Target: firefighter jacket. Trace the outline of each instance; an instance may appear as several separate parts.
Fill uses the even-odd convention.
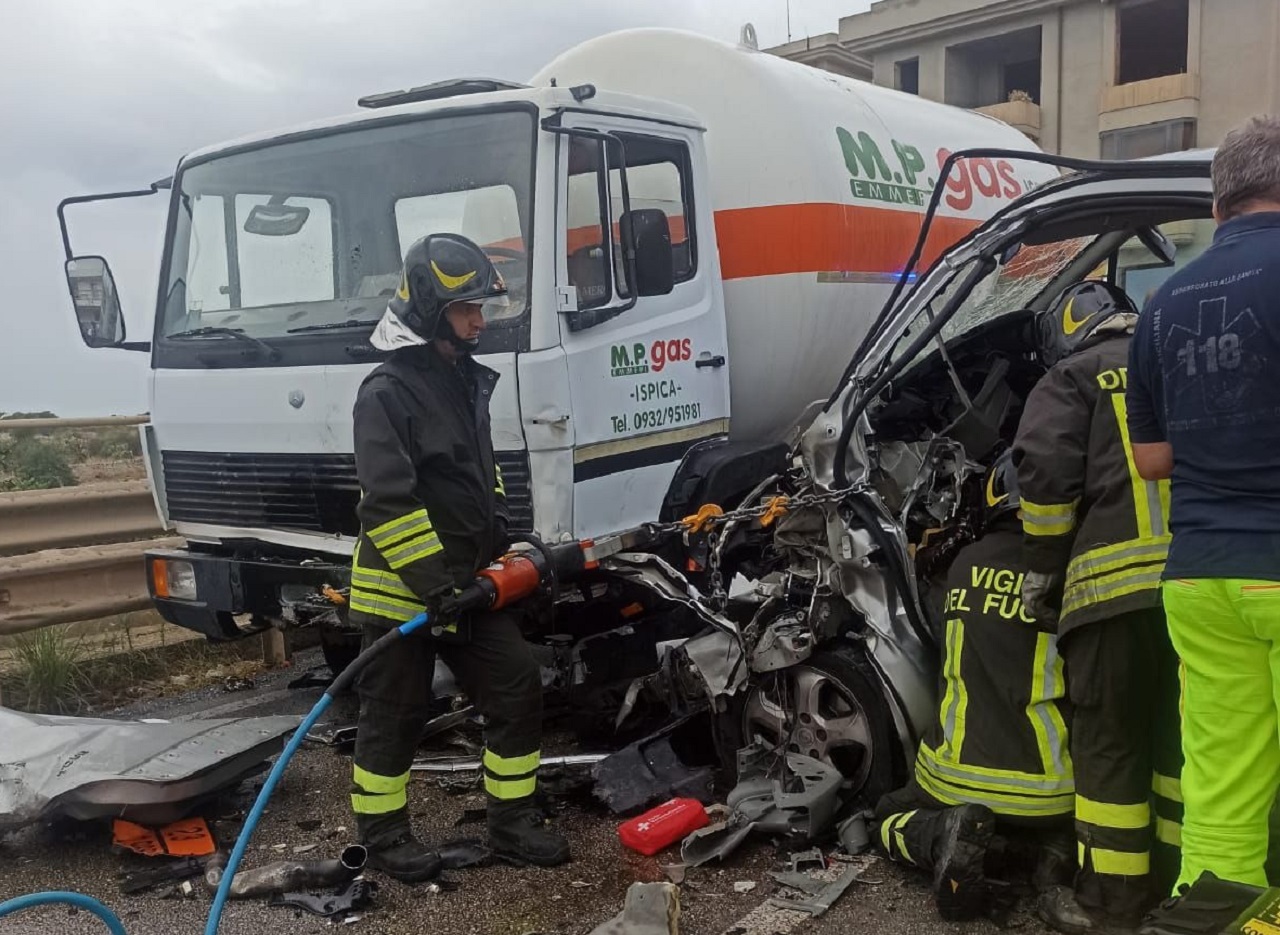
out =
[[[362,495],[357,509],[361,530],[352,563],[350,605],[353,622],[390,626],[410,620],[441,595],[469,584],[478,570],[491,562],[499,543],[497,526],[508,519],[502,479],[495,462],[490,429],[489,403],[499,375],[466,356],[452,366],[430,344],[399,349],[361,383],[354,409],[355,464]]]
[[[1160,604],[1159,584],[1171,537],[1167,528],[1169,483],[1144,481],[1137,471],[1128,435],[1125,391],[1130,334],[1112,331],[1088,342],[1050,370],[1029,395],[1016,437],[1013,458],[1017,468],[1029,571],[1063,576],[1064,585],[1059,623],[1060,635],[1082,625]]]
[[[927,794],[946,805],[983,804],[1002,815],[1026,819],[1050,819],[1072,813],[1074,806],[1073,772],[1069,749],[1063,661],[1057,652],[1057,636],[1036,625],[1023,608],[1021,590],[1025,569],[1021,533],[1015,516],[1000,520],[986,536],[961,550],[949,570],[944,614],[945,636],[938,715],[926,731],[915,761],[915,780]]]

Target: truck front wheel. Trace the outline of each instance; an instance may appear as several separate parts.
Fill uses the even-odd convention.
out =
[[[335,677],[343,671],[360,653],[362,641],[361,631],[330,625],[320,625],[320,640],[323,657]]]

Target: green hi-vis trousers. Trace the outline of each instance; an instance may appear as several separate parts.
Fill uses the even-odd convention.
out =
[[[1163,583],[1163,597],[1172,641],[1183,662],[1182,723],[1184,811],[1180,884],[1194,882],[1205,869],[1223,879],[1266,887],[1264,866],[1268,848],[1268,818],[1280,781],[1280,582],[1233,579],[1174,580]]]

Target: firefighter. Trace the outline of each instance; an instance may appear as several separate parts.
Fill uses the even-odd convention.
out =
[[[1075,816],[1079,870],[1073,892],[1041,905],[1041,915],[1060,931],[1079,932],[1106,926],[1132,927],[1152,901],[1151,858],[1153,836],[1176,850],[1180,817],[1177,667],[1161,607],[1159,584],[1170,539],[1166,521],[1169,485],[1143,481],[1137,470],[1127,432],[1125,395],[1129,347],[1138,311],[1125,292],[1104,281],[1086,280],[1068,287],[1036,321],[1040,357],[1049,370],[1027,399],[1013,449],[1020,487],[1028,573],[1023,586],[1024,603],[1033,617],[1057,626],[1073,710],[1072,752],[1076,791]]]
[[[365,646],[424,609],[438,619],[439,631],[419,632],[372,662],[357,681],[360,707],[354,765],[352,804],[370,866],[404,882],[422,882],[439,873],[440,857],[414,836],[405,799],[410,768],[431,701],[431,679],[437,654],[443,658],[486,721],[483,761],[490,844],[496,853],[548,867],[568,860],[568,842],[548,827],[535,799],[542,714],[541,672],[522,636],[517,612],[497,611],[461,620],[447,616],[448,598],[508,547],[504,487],[491,444],[489,405],[499,375],[473,360],[488,308],[505,303],[506,287],[490,260],[475,243],[454,234],[433,234],[415,242],[406,254],[401,283],[371,340],[392,355],[361,383],[354,409],[355,457],[362,494],[358,509],[361,531],[353,559],[350,604],[351,620],[363,627]]]
[[[984,864],[995,834],[1038,843],[1040,861],[1034,879],[1041,888],[1070,879],[1074,863],[1071,851],[1072,770],[1068,744],[1068,714],[1062,703],[1066,688],[1056,635],[1037,625],[1023,607],[1020,589],[1024,568],[1016,474],[1008,451],[990,468],[985,482],[986,518],[983,537],[962,549],[949,570],[945,603],[946,635],[941,677],[939,712],[918,748],[914,776],[907,786],[882,798],[876,808],[879,843],[892,859],[933,871],[935,897],[941,916],[952,921],[981,915],[988,898]]]

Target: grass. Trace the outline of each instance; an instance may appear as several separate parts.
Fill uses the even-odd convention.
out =
[[[17,690],[27,709],[50,713],[76,713],[84,709],[85,695],[90,683],[82,662],[84,658],[83,639],[60,628],[47,627],[18,638],[14,644],[14,654],[17,664]]]
[[[230,675],[250,677],[262,669],[260,642],[252,638],[234,643],[214,644],[161,621],[153,612],[142,612],[82,625],[52,626],[0,641],[0,694],[6,707],[53,714],[84,714],[137,700],[182,692],[220,681]]]

